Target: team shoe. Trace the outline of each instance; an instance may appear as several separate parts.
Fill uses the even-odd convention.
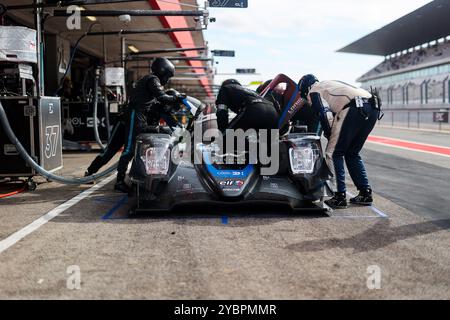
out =
[[[117,191],[124,193],[129,193],[130,189],[129,186],[124,182],[126,181],[119,181],[115,183],[114,190]]]
[[[89,170],[85,171],[84,177],[88,177],[92,175],[93,174],[89,172]],[[93,181],[85,184],[89,185],[94,185],[95,183],[95,181]]]
[[[355,197],[350,199],[350,203],[352,204],[364,206],[371,206],[373,203],[372,190],[369,188],[370,189],[360,190],[359,195]]]
[[[324,202],[324,203],[333,209],[344,209],[348,208],[348,204],[346,198],[346,193],[340,193],[336,192],[333,198]]]

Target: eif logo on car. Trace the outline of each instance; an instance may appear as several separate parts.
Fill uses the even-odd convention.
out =
[[[225,180],[220,182],[220,185],[224,187],[230,187],[234,186],[241,187],[245,184],[244,181],[240,180]]]

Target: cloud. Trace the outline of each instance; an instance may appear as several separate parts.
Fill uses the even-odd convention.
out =
[[[252,34],[264,37],[280,36],[280,34],[307,34],[324,30],[336,24],[353,26],[365,30],[378,28],[391,21],[430,1],[418,0],[373,0],[369,1],[353,0],[316,0],[312,1],[284,0],[275,1],[271,0],[249,0],[249,9],[211,9],[211,15],[217,18],[217,23],[210,26],[224,32],[231,33]]]
[[[285,53],[282,50],[278,49],[274,49],[276,48],[268,50],[268,54],[272,55],[270,56],[279,57],[281,56]]]
[[[248,9],[211,9],[211,16],[217,17],[217,22],[210,25],[205,35],[212,49],[221,49],[236,50],[236,59],[219,59],[218,71],[222,73],[232,72],[237,68],[256,68],[263,78],[269,78],[279,73],[285,73],[295,79],[307,72],[312,72],[324,79],[339,79],[352,83],[358,77],[383,59],[379,57],[336,53],[335,51],[355,40],[430,2],[430,0],[279,0],[250,0]],[[220,43],[221,48],[215,47],[216,43]]]

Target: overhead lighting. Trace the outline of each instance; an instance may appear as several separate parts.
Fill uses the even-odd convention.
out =
[[[136,53],[140,52],[139,51],[139,49],[135,46],[133,45],[129,45],[128,48],[131,52]]]
[[[97,18],[94,16],[86,16],[87,19],[93,22],[97,21]],[[80,6],[78,6],[81,11],[85,11],[86,9],[84,7]]]

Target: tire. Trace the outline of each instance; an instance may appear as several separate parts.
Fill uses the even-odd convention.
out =
[[[139,207],[140,199],[139,199],[137,190],[138,186],[136,184],[132,184],[130,191],[128,195],[129,199],[130,208],[128,212],[128,216],[131,217],[136,215],[136,209],[140,208]]]
[[[26,184],[27,184],[27,190],[31,192],[35,191],[37,188],[37,183],[32,180],[28,180]]]

